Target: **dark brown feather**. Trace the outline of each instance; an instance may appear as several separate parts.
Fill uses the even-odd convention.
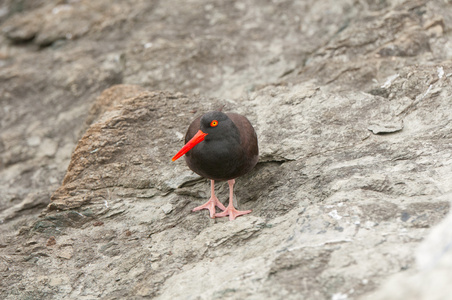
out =
[[[245,174],[252,170],[257,163],[259,154],[257,136],[255,131],[248,119],[241,115],[233,113],[227,113],[226,115],[234,124],[237,129],[240,141],[239,147],[230,152],[229,158],[223,163],[220,162],[216,163],[216,158],[212,152],[200,152],[194,148],[185,154],[185,159],[189,167],[195,172],[202,176],[215,180],[227,180],[236,178]],[[203,115],[195,119],[188,128],[185,138],[185,144],[201,129],[201,119]],[[221,149],[227,145],[226,140],[221,142],[216,149]],[[236,129],[232,129],[227,131],[230,133]],[[216,134],[215,131],[210,134]],[[210,128],[211,131],[216,129]],[[202,143],[208,142],[204,140]]]

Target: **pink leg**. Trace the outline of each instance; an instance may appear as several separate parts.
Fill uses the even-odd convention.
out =
[[[228,180],[229,188],[229,204],[227,208],[223,210],[223,212],[215,214],[215,217],[222,217],[229,216],[229,220],[233,221],[236,217],[250,213],[251,213],[251,210],[241,211],[236,210],[233,205],[233,187],[235,183],[234,179],[230,180]]]
[[[204,204],[193,209],[192,211],[198,211],[204,209],[208,209],[210,213],[210,217],[213,218],[215,218],[215,206],[219,207],[221,210],[225,210],[225,206],[221,203],[215,195],[214,186],[214,180],[211,180],[211,196],[209,200]]]

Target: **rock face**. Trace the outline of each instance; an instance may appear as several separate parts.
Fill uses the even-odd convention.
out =
[[[448,25],[452,22],[452,9],[450,2],[414,1],[276,1],[272,2],[148,1],[46,1],[6,1],[0,5],[0,78],[1,82],[0,139],[0,299],[125,299],[446,299],[450,294],[452,229],[449,211],[452,194],[452,126],[451,117],[452,39]],[[171,162],[192,119],[206,111],[221,108],[246,115],[257,130],[261,159],[253,171],[237,180],[235,190],[240,209],[253,209],[253,213],[230,222],[225,218],[209,219],[207,211],[194,213],[190,211],[209,197],[209,182],[190,171],[182,161]],[[217,184],[217,197],[227,203],[227,183]]]

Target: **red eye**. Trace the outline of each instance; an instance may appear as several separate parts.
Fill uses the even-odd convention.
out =
[[[218,125],[218,121],[217,120],[213,120],[210,124],[211,127],[216,127]]]

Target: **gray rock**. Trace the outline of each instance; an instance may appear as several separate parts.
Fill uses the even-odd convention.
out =
[[[449,214],[444,220],[431,231],[423,242],[418,247],[416,253],[416,267],[408,272],[399,273],[390,277],[382,286],[379,290],[369,295],[369,299],[449,299],[451,290],[447,288],[449,279],[452,274],[452,252],[451,248],[452,242],[452,214]]]
[[[173,206],[169,203],[164,205],[161,208],[164,213],[167,214],[171,213],[173,209]]]
[[[452,15],[448,2],[416,1],[285,1],[271,2],[141,1],[58,1],[5,1],[0,4],[0,103],[0,272],[0,299],[118,298],[204,299],[440,299],[452,293],[450,286],[449,216],[452,175],[450,104],[452,69],[452,43],[447,28]],[[218,108],[246,115],[258,131],[261,160],[253,171],[237,180],[235,196],[240,208],[254,211],[230,223],[227,219],[209,219],[207,212],[190,212],[209,197],[209,181],[192,174],[182,160],[171,163],[171,158],[182,145],[185,132],[192,119],[204,112]],[[228,197],[227,183],[216,183],[217,197],[225,203]]]
[[[372,124],[368,126],[368,130],[372,131],[372,133],[377,134],[394,133],[402,130],[403,128],[403,124],[404,123],[398,122],[394,124],[389,123],[377,124]]]

